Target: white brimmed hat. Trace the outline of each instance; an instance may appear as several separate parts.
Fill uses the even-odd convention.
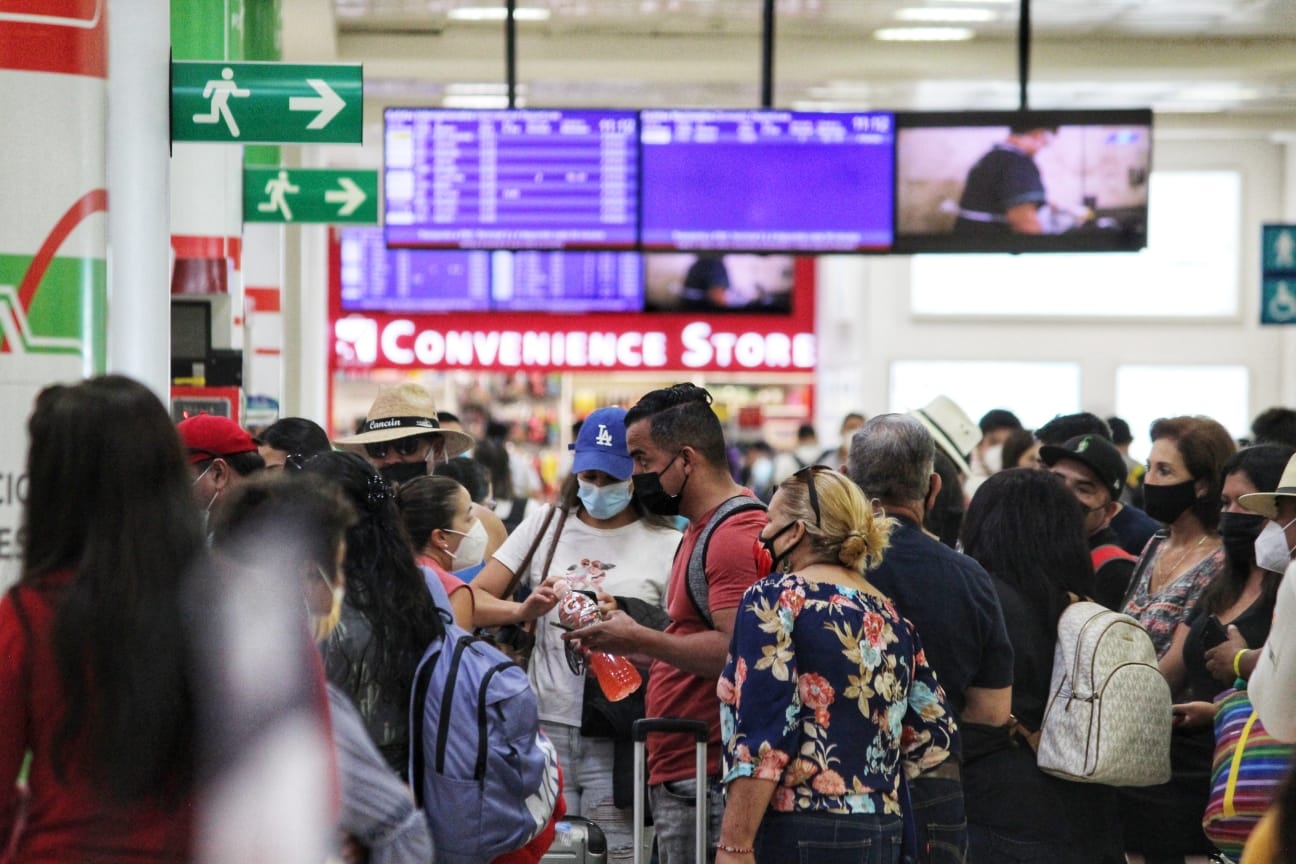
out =
[[[1245,494],[1238,497],[1238,503],[1247,509],[1271,519],[1277,518],[1277,497],[1296,497],[1296,456],[1292,456],[1282,474],[1277,488],[1271,492],[1260,492]]]
[[[981,430],[955,402],[943,395],[935,398],[925,406],[909,412],[928,429],[938,447],[953,460],[962,473],[971,474],[971,468],[967,460],[982,436]]]
[[[372,404],[360,432],[352,436],[338,439],[336,443],[344,445],[360,445],[390,441],[419,435],[439,435],[444,442],[444,456],[449,457],[456,456],[472,448],[476,442],[469,434],[455,430],[442,429],[437,419],[437,411],[431,395],[425,388],[413,383],[405,383],[383,389]]]

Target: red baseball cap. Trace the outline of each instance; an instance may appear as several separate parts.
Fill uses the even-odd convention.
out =
[[[182,421],[176,427],[191,464],[203,462],[215,458],[221,458],[259,450],[249,434],[237,424],[228,418],[204,413]]]

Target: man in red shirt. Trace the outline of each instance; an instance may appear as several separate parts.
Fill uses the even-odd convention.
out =
[[[762,507],[742,508],[713,526],[710,519],[721,505],[733,498],[754,499],[753,494],[736,483],[730,473],[722,427],[706,390],[691,384],[680,384],[648,393],[626,413],[627,446],[634,463],[634,495],[649,512],[690,520],[672,566],[666,607],[672,621],[662,633],[639,624],[622,612],[611,612],[606,620],[573,633],[586,647],[652,660],[647,692],[647,716],[703,720],[710,728],[708,751],[708,861],[714,856],[724,804],[721,787],[719,710],[716,683],[725,663],[737,607],[747,587],[768,573],[758,572],[753,550],[766,520]],[[649,790],[660,864],[694,863],[696,778],[693,739],[688,735],[659,733],[648,736]],[[688,573],[690,559],[703,534],[710,534],[704,545],[705,597],[690,591]]]

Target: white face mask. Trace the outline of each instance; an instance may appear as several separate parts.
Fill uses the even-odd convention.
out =
[[[1273,572],[1284,573],[1289,563],[1293,547],[1289,547],[1285,532],[1296,520],[1295,519],[1282,526],[1273,521],[1267,522],[1255,541],[1256,564],[1263,569]]]
[[[1003,469],[1003,444],[999,443],[986,448],[981,454],[980,460],[988,475],[997,473]]]
[[[483,523],[478,519],[467,533],[444,528],[447,533],[457,534],[463,537],[458,547],[452,554],[451,570],[456,571],[475,566],[484,560],[488,537]]]

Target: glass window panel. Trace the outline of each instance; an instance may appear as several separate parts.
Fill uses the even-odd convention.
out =
[[[1211,417],[1226,427],[1235,438],[1248,435],[1251,416],[1249,405],[1249,370],[1244,366],[1122,365],[1116,369],[1115,392],[1116,413],[1129,423],[1134,440],[1129,454],[1137,460],[1146,460],[1151,444],[1147,434],[1151,423],[1158,418],[1183,415],[1203,415]]]
[[[934,255],[915,255],[911,263],[911,307],[914,314],[1011,317],[1125,317],[1192,318],[1234,316],[1239,310],[1239,259],[1241,176],[1235,171],[1193,171],[1189,172],[1154,172],[1151,177],[1148,247],[1138,253]]]
[[[974,423],[986,412],[994,408],[1012,409],[1026,428],[1035,428],[1058,414],[1072,413],[1079,410],[1080,388],[1080,368],[1078,364],[1058,362],[901,361],[890,364],[890,411],[903,412],[922,407],[939,395],[947,396],[960,406]]]

